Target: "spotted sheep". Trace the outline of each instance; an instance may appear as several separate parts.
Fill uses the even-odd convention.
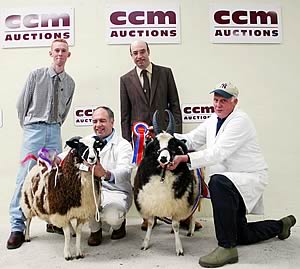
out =
[[[144,156],[138,168],[134,181],[134,199],[137,209],[144,219],[148,219],[148,226],[145,238],[142,245],[142,250],[146,250],[149,246],[149,244],[155,216],[162,218],[171,218],[172,222],[172,226],[175,236],[176,255],[184,255],[182,244],[179,235],[179,222],[190,216],[194,204],[197,196],[196,180],[195,176],[186,163],[180,163],[175,170],[171,171],[164,168],[165,165],[172,161],[175,155],[187,154],[188,150],[184,142],[174,137],[173,134],[175,129],[173,116],[170,111],[166,110],[169,115],[169,123],[166,131],[161,132],[157,123],[157,118],[158,114],[156,111],[153,117],[153,125],[156,136],[146,147]],[[195,218],[192,216],[187,236],[192,236],[195,228]]]
[[[76,251],[75,258],[84,258],[81,248],[81,233],[83,224],[95,215],[96,206],[95,200],[99,201],[100,193],[100,188],[93,185],[93,180],[91,172],[83,171],[80,167],[84,160],[92,165],[96,163],[100,152],[105,144],[100,138],[95,136],[95,137],[82,138],[76,137],[69,140],[66,143],[71,149],[63,160],[62,165],[58,167],[54,167],[49,171],[42,165],[36,164],[29,172],[25,179],[22,190],[21,207],[26,219],[25,241],[30,241],[29,232],[32,217],[36,216],[59,227],[63,228],[65,241],[64,248],[64,258],[70,261],[73,257],[70,251],[70,243],[72,227],[71,220],[75,220],[76,246]]]

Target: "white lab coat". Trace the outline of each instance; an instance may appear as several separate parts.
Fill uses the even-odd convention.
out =
[[[203,123],[199,125],[196,129],[186,134],[175,134],[175,138],[186,139],[188,148],[197,151],[189,153],[192,168],[206,167],[206,172],[209,177],[215,174],[222,174],[231,180],[239,191],[245,203],[246,207],[248,213],[252,213],[263,214],[263,193],[268,181],[268,168],[257,141],[256,131],[254,126],[247,114],[236,108],[228,117],[222,125],[216,137],[217,114],[214,114]],[[202,148],[206,145],[205,149]]]
[[[113,136],[101,151],[99,155],[101,164],[105,170],[109,170],[114,176],[115,183],[110,183],[106,181],[102,181],[103,188],[110,190],[123,192],[127,197],[126,201],[127,201],[126,209],[128,211],[132,203],[133,194],[132,191],[131,181],[130,181],[132,169],[131,161],[132,157],[132,149],[131,145],[128,141],[123,138],[118,136],[116,132],[114,132]]]

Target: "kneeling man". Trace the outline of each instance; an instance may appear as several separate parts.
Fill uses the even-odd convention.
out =
[[[113,127],[114,125],[114,113],[109,107],[101,106],[94,110],[92,118],[93,120],[93,127],[95,134],[107,143],[100,153],[100,161],[98,161],[94,169],[94,174],[97,179],[101,181],[102,185],[101,192],[102,192],[101,199],[101,221],[97,222],[94,217],[90,221],[91,234],[88,240],[88,245],[95,246],[101,244],[102,238],[102,229],[109,232],[110,226],[112,229],[111,240],[124,238],[126,234],[125,224],[126,226],[126,215],[132,203],[132,188],[130,179],[132,167],[131,164],[132,152],[132,148],[129,142],[118,135]],[[89,167],[90,171],[93,167]]]

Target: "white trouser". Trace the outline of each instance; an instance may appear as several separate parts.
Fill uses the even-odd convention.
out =
[[[127,195],[119,191],[108,190],[106,189],[102,189],[101,198],[101,208],[102,206],[101,215],[101,221],[97,222],[94,217],[90,219],[89,224],[91,232],[97,232],[101,227],[105,231],[109,231],[111,226],[114,231],[120,228],[125,218],[127,212],[126,208],[128,208],[126,198],[127,200]]]

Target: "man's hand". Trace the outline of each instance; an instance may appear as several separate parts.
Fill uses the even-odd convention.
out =
[[[173,160],[173,161],[168,164],[167,167],[168,170],[175,170],[177,167],[181,162],[186,162],[184,163],[188,162],[188,155],[176,155]]]
[[[155,135],[154,131],[153,126],[149,126],[147,136],[146,134],[146,139],[150,140],[154,139],[156,135]]]
[[[106,173],[105,169],[104,169],[99,160],[98,160],[95,165],[92,165],[86,162],[84,162],[85,165],[89,167],[89,171],[92,171],[93,167],[94,166],[95,166],[94,171],[94,176],[98,178],[99,178],[105,175]]]

